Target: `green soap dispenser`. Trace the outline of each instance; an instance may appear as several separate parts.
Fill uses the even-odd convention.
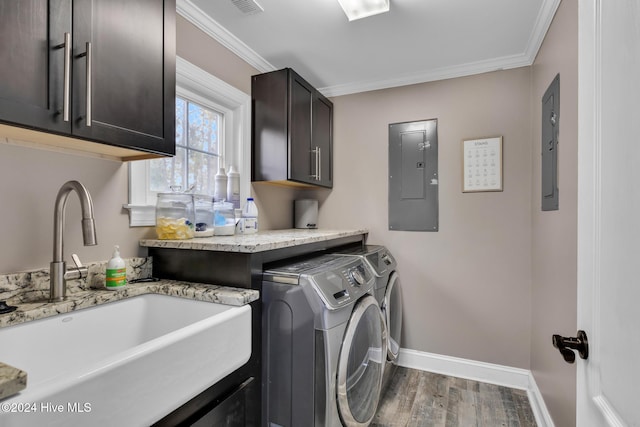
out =
[[[106,280],[105,285],[107,290],[115,290],[123,288],[127,284],[126,275],[126,266],[125,261],[121,258],[118,245],[116,245],[111,259],[108,261],[106,269]]]

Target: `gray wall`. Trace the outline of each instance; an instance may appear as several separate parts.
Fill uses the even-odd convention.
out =
[[[387,245],[397,259],[402,282],[405,313],[403,347],[423,351],[529,369],[531,257],[531,104],[530,99],[531,69],[526,67],[468,77],[337,97],[333,99],[335,109],[334,154],[335,186],[321,204],[319,223],[323,227],[367,227],[370,231],[369,242]],[[388,127],[389,123],[438,118],[440,227],[438,232],[415,232],[389,231],[387,219]],[[462,194],[462,140],[489,136],[504,136],[504,192]]]
[[[233,86],[249,95],[251,89],[251,75],[258,74],[258,71],[182,17],[177,14],[177,43],[176,47],[177,55]]]
[[[71,262],[70,253],[78,253],[82,262],[106,260],[110,258],[113,245],[118,244],[124,257],[136,256],[141,253],[137,243],[149,230],[145,228],[129,229],[127,212],[122,209],[122,205],[128,203],[127,165],[119,162],[10,145],[2,143],[0,147],[0,175],[2,204],[0,210],[0,275],[30,269],[47,267],[52,260],[53,243],[53,223],[54,201],[60,186],[69,179],[79,180],[88,188],[94,201],[98,246],[84,247],[82,243],[79,202],[75,193],[68,198],[65,239],[65,253],[67,261]],[[0,142],[7,142],[1,136]]]
[[[533,151],[532,230],[532,303],[531,369],[557,427],[575,425],[576,398],[575,394],[576,366],[567,364],[551,343],[552,334],[557,333],[575,337],[577,326],[577,180],[578,108],[578,0],[564,0],[557,11],[553,22],[532,68]],[[560,126],[558,154],[559,158],[559,211],[542,212],[540,208],[541,177],[540,173],[541,99],[546,89],[557,73],[560,73]]]

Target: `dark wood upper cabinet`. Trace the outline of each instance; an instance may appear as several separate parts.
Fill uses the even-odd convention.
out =
[[[0,122],[149,153],[171,156],[175,153],[175,0],[36,0],[4,1],[0,1],[0,38],[4,41],[0,53]]]
[[[313,113],[313,138],[314,144],[317,148],[319,177],[318,175],[319,185],[331,188],[333,185],[333,166],[332,162],[333,156],[332,150],[333,120],[333,103],[321,95],[314,98]]]
[[[0,75],[0,120],[65,133],[70,132],[70,124],[63,121],[63,89],[64,83],[65,33],[71,34],[72,26],[72,13],[71,0],[48,1],[40,0],[4,1],[0,2]]]
[[[333,104],[290,68],[252,76],[252,181],[270,181],[289,185],[318,186],[332,188],[332,142]]]

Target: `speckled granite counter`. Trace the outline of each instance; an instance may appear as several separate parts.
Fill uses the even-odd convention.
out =
[[[207,238],[196,238],[188,240],[167,240],[147,239],[139,241],[141,246],[149,247],[183,249],[247,253],[261,252],[335,239],[352,236],[365,235],[369,232],[365,229],[347,230],[324,230],[288,229],[286,230],[275,230],[261,231],[255,234],[241,234],[229,236],[215,236]]]
[[[168,280],[161,280],[157,282],[128,284],[124,289],[115,291],[101,290],[94,289],[74,292],[68,295],[65,301],[51,303],[44,301],[13,303],[8,303],[19,306],[17,310],[11,313],[0,315],[0,328],[69,312],[124,299],[135,296],[153,293],[229,305],[240,306],[247,304],[259,298],[259,291],[255,290]]]
[[[27,376],[26,372],[0,362],[0,400],[17,393],[26,388],[27,380]]]
[[[85,279],[67,281],[67,300],[60,302],[50,303],[46,301],[49,291],[49,270],[39,270],[0,276],[0,300],[6,300],[9,305],[18,306],[17,310],[10,313],[0,315],[0,328],[48,317],[144,294],[153,293],[237,306],[245,305],[259,298],[259,291],[224,286],[193,283],[170,280],[162,280],[155,282],[130,283],[123,289],[112,291],[103,289],[105,262],[88,264],[89,273]],[[27,373],[11,366],[4,364],[0,362],[0,399],[13,395],[26,387]],[[128,280],[151,277],[152,260],[148,258],[126,259]]]

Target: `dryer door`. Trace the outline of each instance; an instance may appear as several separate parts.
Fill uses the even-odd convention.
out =
[[[386,340],[384,323],[379,306],[374,297],[369,295],[363,298],[356,304],[346,329],[338,363],[337,374],[337,387],[338,411],[345,426],[350,427],[368,426],[375,415],[380,395],[385,358]]]
[[[402,297],[399,277],[397,273],[393,272],[390,277],[386,289],[384,300],[381,308],[386,324],[388,336],[387,359],[395,362],[398,357],[400,346],[402,323]]]

